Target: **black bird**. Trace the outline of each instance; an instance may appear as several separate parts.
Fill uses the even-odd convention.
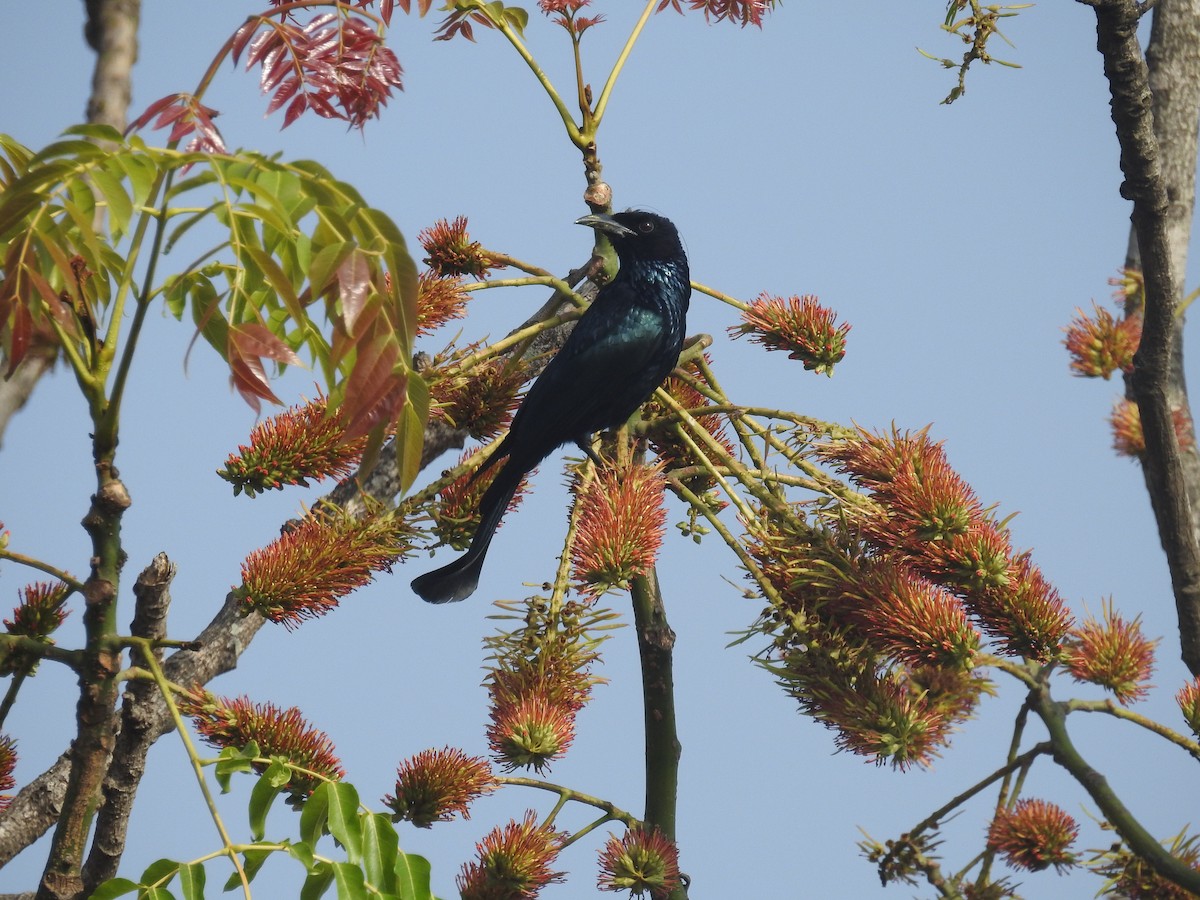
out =
[[[650,212],[633,210],[610,215],[587,215],[576,222],[607,234],[621,264],[614,280],[602,287],[563,345],[534,382],[513,419],[508,434],[474,477],[508,457],[480,502],[481,520],[467,552],[454,562],[414,579],[412,589],[429,603],[461,601],[475,591],[489,545],[509,502],[523,478],[556,448],[573,441],[591,457],[591,435],[623,424],[668,376],[677,363],[685,335],[685,318],[691,291],[687,260],[676,228],[668,219]]]

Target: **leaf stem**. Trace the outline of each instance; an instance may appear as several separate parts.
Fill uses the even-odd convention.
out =
[[[659,0],[648,0],[648,1],[620,53],[596,102],[589,128],[581,137],[583,142],[578,145],[582,147],[594,140],[608,103],[609,98],[617,80],[632,51],[633,47],[653,12]]]

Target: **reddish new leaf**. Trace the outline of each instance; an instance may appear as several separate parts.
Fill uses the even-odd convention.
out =
[[[337,270],[339,296],[342,306],[342,314],[347,333],[354,336],[358,318],[367,301],[371,289],[370,268],[365,255],[361,250],[355,249],[341,264]]]
[[[407,375],[403,370],[397,371],[399,348],[393,335],[377,329],[374,334],[358,343],[358,356],[346,384],[345,398],[340,409],[347,423],[346,430],[347,439],[353,439],[368,433],[377,426],[396,419],[406,400]]]

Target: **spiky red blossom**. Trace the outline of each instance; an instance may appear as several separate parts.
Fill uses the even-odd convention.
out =
[[[502,827],[498,827],[485,836],[477,846],[478,861],[464,864],[456,880],[461,900],[534,900],[544,886],[564,881],[564,873],[550,869],[562,847],[565,835],[551,828],[540,825],[534,812],[529,810],[521,823],[514,820]]]
[[[480,520],[480,500],[498,473],[501,466],[494,466],[480,474],[478,469],[470,470],[445,486],[438,493],[439,502],[432,510],[434,533],[440,542],[460,550],[466,548],[474,535]],[[523,481],[516,490],[506,509],[508,513],[517,508],[527,492],[527,484]],[[461,466],[483,451],[476,450],[464,453],[457,463]]]
[[[62,607],[70,590],[64,582],[36,582],[19,589],[20,603],[14,608],[12,619],[4,619],[4,624],[8,633],[40,639],[46,638],[60,626],[69,612]]]
[[[1080,626],[1072,629],[1065,661],[1068,668],[1076,680],[1100,685],[1112,691],[1118,701],[1125,704],[1141,699],[1149,692],[1148,681],[1154,668],[1154,651],[1157,641],[1148,639],[1142,634],[1139,615],[1128,621],[1115,612],[1109,600],[1103,606],[1103,623],[1089,616]]]
[[[470,819],[469,806],[474,800],[495,790],[500,785],[486,760],[479,757],[470,757],[458,748],[446,747],[440,750],[428,749],[401,763],[398,769],[394,795],[385,795],[382,802],[393,810],[395,820],[407,820],[419,827],[429,828],[434,821],[450,821],[456,813]]]
[[[1144,434],[1137,404],[1121,397],[1115,404],[1109,420],[1113,435],[1113,448],[1118,454],[1135,458],[1141,457],[1146,451]],[[1188,412],[1181,408],[1173,408],[1172,413],[1173,426],[1181,450],[1190,450],[1195,444],[1194,432]]]
[[[416,335],[428,335],[450,320],[465,318],[468,295],[462,288],[462,279],[458,276],[440,276],[431,270],[425,270],[418,275],[417,316]]]
[[[649,831],[636,825],[620,837],[613,835],[599,853],[600,873],[598,879],[598,888],[607,891],[628,891],[633,895],[649,894],[653,900],[665,900],[680,884],[680,877],[677,846],[656,828]]]
[[[706,21],[720,21],[727,20],[745,26],[751,24],[761,28],[763,17],[775,7],[777,0],[685,0],[691,10],[704,10]],[[681,0],[661,0],[657,8],[658,13],[669,7],[682,14]]]
[[[1113,294],[1114,298],[1121,302],[1126,309],[1140,307],[1144,304],[1145,290],[1144,276],[1141,270],[1134,268],[1120,268],[1118,272],[1118,277],[1108,279],[1109,284],[1118,288]]]
[[[5,619],[3,623],[9,634],[32,638],[47,643],[53,643],[50,636],[62,623],[68,614],[63,605],[69,593],[67,585],[61,582],[37,582],[21,588],[19,592],[20,602],[14,609],[11,619]],[[36,670],[41,657],[35,652],[14,648],[0,654],[0,677],[19,673],[32,674]]]
[[[18,760],[16,749],[16,740],[6,735],[0,734],[0,791],[8,791],[15,787],[16,782],[13,774]],[[13,798],[6,794],[0,794],[0,811],[6,810],[11,803]]]
[[[434,225],[419,232],[418,239],[428,255],[424,262],[437,277],[472,276],[480,279],[498,264],[478,241],[471,240],[467,231],[467,218],[459,215],[452,223],[440,218]]]
[[[1195,900],[1197,895],[1159,875],[1145,858],[1135,853],[1123,842],[1097,854],[1089,864],[1090,870],[1107,879],[1104,895],[1127,900]],[[1190,868],[1200,872],[1200,838],[1182,831],[1167,842],[1162,842],[1173,856]]]
[[[598,470],[583,492],[576,494],[575,502],[579,507],[577,535],[572,548],[572,561],[575,575],[585,592],[598,594],[608,589],[627,586],[632,579],[650,571],[656,561],[666,522],[666,512],[663,503],[664,480],[661,465]]]
[[[1060,872],[1077,864],[1077,857],[1069,850],[1078,835],[1079,827],[1075,820],[1057,805],[1040,799],[1021,799],[1010,809],[999,809],[988,830],[987,844],[989,848],[1001,854],[1009,864],[1017,868],[1035,871],[1043,870],[1052,865]]]
[[[526,379],[525,366],[501,360],[490,360],[474,367],[464,373],[459,373],[453,369],[431,378],[430,393],[433,403],[431,417],[446,420],[456,427],[465,429],[470,436],[478,440],[490,440],[508,426],[519,403],[520,390]]]
[[[865,635],[888,656],[912,666],[925,665],[967,670],[972,667],[980,642],[980,635],[970,624],[966,612],[958,599],[902,566],[881,563],[871,567],[859,583],[848,585],[848,591],[855,601],[851,615]]]
[[[219,748],[243,748],[253,742],[258,745],[260,757],[281,757],[291,764],[314,774],[294,771],[285,787],[295,801],[302,801],[325,780],[340,781],[345,775],[332,742],[325,733],[310,726],[297,707],[281,709],[270,703],[257,704],[244,697],[232,699],[216,696],[198,686],[179,700],[180,711],[191,717],[197,731],[209,745]],[[268,764],[254,763],[255,771],[264,772]]]
[[[336,607],[340,598],[371,581],[374,572],[387,571],[403,556],[413,551],[413,531],[403,520],[395,516],[380,514],[359,518],[336,508],[322,507],[313,509],[268,546],[250,554],[242,565],[242,586],[236,589],[245,611],[252,610],[291,629],[306,619],[321,616]]]
[[[832,376],[834,366],[844,357],[850,324],[835,326],[836,313],[820,304],[815,296],[781,298],[764,292],[742,312],[743,324],[727,329],[733,338],[746,334],[751,335],[751,340],[771,350],[781,350],[789,353],[789,358],[801,361],[805,369]]]
[[[839,469],[869,491],[877,506],[851,511],[864,539],[885,554],[894,554],[922,575],[956,593],[973,616],[992,636],[1000,638],[1005,653],[1047,660],[1056,654],[1071,620],[1059,596],[1026,554],[1015,554],[1006,534],[989,519],[973,490],[948,466],[942,444],[930,441],[926,429],[914,434],[879,435],[865,432],[820,448],[819,456],[839,463]]]
[[[326,397],[319,395],[316,399],[290,408],[259,422],[250,433],[249,445],[240,445],[236,454],[230,454],[224,468],[216,473],[232,484],[236,495],[244,491],[249,497],[267,489],[282,489],[284,485],[307,486],[309,479],[344,478],[351,474],[360,460],[368,439],[366,435],[347,440],[344,417],[339,410],[329,411]]]
[[[1189,727],[1196,735],[1200,737],[1200,676],[1189,682],[1176,693],[1175,698]]]
[[[503,699],[493,703],[490,713],[491,721],[487,730],[488,739],[496,760],[510,770],[518,768],[532,768],[539,773],[567,752],[574,739],[574,710],[568,705],[542,694],[529,693],[510,700]]]
[[[1063,342],[1071,358],[1070,368],[1074,374],[1085,377],[1101,377],[1108,380],[1117,369],[1126,372],[1132,371],[1134,355],[1140,342],[1142,325],[1140,316],[1126,317],[1119,320],[1107,310],[1093,303],[1094,316],[1090,317],[1078,308],[1076,316],[1065,330],[1067,335]]]
[[[674,411],[652,398],[642,414],[649,426],[648,439],[650,446],[667,472],[700,464],[693,451],[677,433],[674,427]],[[698,413],[711,402],[697,389],[679,377],[671,374],[661,387],[683,408],[692,412],[695,420],[730,457],[736,457],[736,449],[727,432],[725,415]],[[698,495],[705,493],[716,484],[715,479],[705,473],[691,477],[684,482],[688,488]],[[695,440],[709,458],[713,456],[701,439]],[[687,370],[697,375],[697,367],[690,363]],[[662,424],[655,422],[662,418]]]

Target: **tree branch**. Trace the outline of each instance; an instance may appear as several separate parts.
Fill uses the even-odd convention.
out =
[[[1183,659],[1193,674],[1200,675],[1200,540],[1197,536],[1194,485],[1200,484],[1200,460],[1194,448],[1182,453],[1174,425],[1175,410],[1187,410],[1178,307],[1183,294],[1181,275],[1186,260],[1186,236],[1173,221],[1188,203],[1178,190],[1188,190],[1186,182],[1168,183],[1160,153],[1160,137],[1155,133],[1156,119],[1170,121],[1165,98],[1175,94],[1175,79],[1152,95],[1149,71],[1137,40],[1139,9],[1135,0],[1106,0],[1093,4],[1097,23],[1097,46],[1104,59],[1104,71],[1110,87],[1112,115],[1121,149],[1122,196],[1134,202],[1131,219],[1145,284],[1145,302],[1142,340],[1126,387],[1139,408],[1146,446],[1142,459],[1144,476],[1171,576],[1179,623]],[[1174,159],[1170,172],[1195,165],[1196,94],[1179,102],[1188,109],[1192,134],[1190,164]],[[1161,38],[1168,25],[1160,21],[1161,9],[1155,12],[1155,29],[1159,36],[1156,65],[1166,56]],[[1164,104],[1161,116],[1152,104]]]

